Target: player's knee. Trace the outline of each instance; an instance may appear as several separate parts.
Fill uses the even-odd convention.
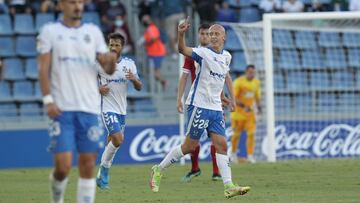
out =
[[[54,172],[54,176],[56,180],[61,181],[65,179],[68,175],[70,171],[71,167],[72,166],[63,165],[61,166],[59,166],[55,168]]]
[[[220,142],[222,143],[217,143],[214,145],[217,153],[224,154],[228,153],[227,152],[227,147],[226,143],[224,143]]]
[[[115,147],[119,147],[123,142],[124,140],[124,136],[121,134],[115,134],[112,138],[112,142]]]

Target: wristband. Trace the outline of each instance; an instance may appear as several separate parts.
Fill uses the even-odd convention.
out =
[[[46,105],[51,104],[49,103],[54,103],[54,101],[53,97],[49,94],[43,97],[43,104]]]

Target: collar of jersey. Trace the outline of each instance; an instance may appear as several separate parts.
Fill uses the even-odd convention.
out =
[[[223,48],[220,53],[216,52],[212,47],[208,46],[207,48],[214,52],[214,53],[219,54],[223,54]]]
[[[59,21],[64,27],[68,28],[72,28],[76,29],[81,27],[83,24],[83,22],[81,22],[79,26],[71,27],[70,27],[65,24],[64,24],[63,20],[59,20]]]

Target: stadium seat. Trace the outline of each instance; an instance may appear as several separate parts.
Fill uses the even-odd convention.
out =
[[[308,84],[307,77],[306,73],[300,72],[296,72],[290,71],[292,72],[288,72],[287,77],[287,89],[292,91],[303,90],[308,89]]]
[[[33,18],[31,14],[16,14],[14,20],[14,32],[18,34],[36,34],[36,31],[34,26],[34,22]]]
[[[15,48],[13,39],[10,37],[0,37],[0,57],[11,57],[15,56]]]
[[[360,68],[360,49],[358,48],[352,48],[348,49],[348,62],[350,67],[359,68]]]
[[[227,0],[228,3],[230,7],[235,8],[239,8],[249,6],[251,6],[252,0],[240,0],[242,1],[234,0]]]
[[[348,48],[353,48],[360,47],[360,34],[358,33],[344,33],[343,36],[343,45]]]
[[[29,101],[33,101],[35,100],[33,86],[32,82],[28,81],[17,81],[19,82],[15,82],[13,88],[14,95],[14,99],[17,101],[24,102]]]
[[[244,71],[246,67],[247,64],[244,53],[241,51],[237,51],[239,52],[233,52],[232,56],[232,60],[230,66],[232,71]]]
[[[242,23],[247,23],[260,21],[261,20],[260,11],[256,8],[251,7],[247,7],[245,8],[241,8],[240,11],[240,17],[239,21]]]
[[[322,47],[329,48],[333,47],[331,48],[341,47],[342,45],[339,34],[337,33],[325,32],[321,32],[319,36],[319,45]]]
[[[274,48],[285,49],[293,49],[295,48],[293,39],[292,38],[290,31],[284,30],[274,30],[273,33],[273,46]]]
[[[356,81],[356,85],[359,89],[360,87],[360,71],[357,71],[356,76],[355,74],[356,79],[355,77]]]
[[[298,54],[296,50],[280,50],[279,67],[279,68],[284,69],[297,69],[301,68],[300,62]]]
[[[37,80],[38,78],[38,71],[37,62],[36,58],[28,58],[27,60],[26,58],[25,67],[25,74],[26,78],[34,80]]]
[[[13,103],[8,103],[6,104],[0,104],[0,117],[2,117],[2,119],[11,120],[13,120],[17,118],[18,112],[16,105]]]
[[[314,32],[306,31],[299,31],[295,32],[295,43],[297,48],[302,49],[315,49],[317,48],[317,44]]]
[[[325,61],[326,67],[331,68],[339,69],[343,69],[347,67],[346,59],[344,51],[342,48],[329,48],[327,49],[326,50]]]
[[[333,113],[337,108],[338,110],[337,104],[337,100],[335,94],[331,94],[323,93],[324,94],[320,94],[318,98],[317,107],[318,111],[328,113]]]
[[[6,14],[2,14],[1,16],[0,14],[0,35],[12,35],[14,33],[13,30],[10,16]]]
[[[341,111],[345,111],[354,112],[354,109],[358,109],[358,107],[360,104],[360,96],[358,93],[354,93],[355,92],[351,93],[343,93],[339,95],[339,99],[338,102],[340,106]],[[355,111],[356,113],[356,110]]]
[[[11,90],[10,85],[9,83],[4,81],[0,81],[0,102],[9,102],[13,101],[13,98],[11,94]]]
[[[16,39],[16,52],[19,56],[26,57],[34,57],[37,55],[36,48],[36,41],[35,37],[31,36],[18,36]]]
[[[51,22],[55,20],[55,17],[53,13],[37,13],[36,16],[35,23],[36,31],[38,31],[39,33],[40,28],[45,24],[49,22]]]
[[[302,67],[305,69],[325,69],[326,67],[324,63],[324,60],[322,56],[319,52],[320,51],[312,50],[304,50],[302,53]]]
[[[39,105],[40,104],[34,103],[24,103],[22,104],[21,104],[19,109],[20,119],[24,120],[35,119],[40,119],[35,117],[41,117],[41,111],[42,111]]]
[[[88,23],[92,23],[98,26],[100,26],[100,18],[98,13],[96,12],[85,12],[83,15],[83,22]]]
[[[225,43],[224,48],[229,51],[235,51],[242,50],[243,48],[239,38],[237,36],[234,30],[230,29],[228,29],[227,32],[227,37]]]
[[[332,86],[330,84],[329,75],[325,72],[311,72],[310,75],[310,85],[312,89],[327,89]]]
[[[4,80],[8,80],[12,81],[19,80],[23,80],[25,79],[25,75],[23,69],[23,65],[20,59],[15,58],[11,58],[9,59],[5,59],[3,63],[4,65]]]
[[[275,73],[274,76],[274,85],[275,91],[278,90],[284,90],[285,88],[285,84],[283,75],[280,73]]]
[[[42,94],[39,82],[37,82],[39,81],[35,82],[34,89],[35,87],[34,99],[38,101],[42,101]]]
[[[150,99],[139,99],[141,100],[136,100],[134,104],[134,110],[137,112],[156,112],[156,109],[154,105],[152,100]]]
[[[291,100],[290,96],[286,95],[275,95],[274,99],[275,105],[275,113],[276,115],[280,114],[284,114],[289,113],[289,111],[292,107]]]
[[[137,91],[130,82],[128,85],[128,97],[133,99],[137,99],[148,98],[150,97],[150,95],[146,90],[142,88],[142,90],[141,91]]]
[[[313,103],[313,96],[312,98],[311,94],[299,94],[301,95],[297,95],[294,97],[295,103],[295,108],[297,111],[297,113],[308,113],[312,112],[314,106]]]
[[[331,83],[333,88],[350,88],[354,87],[354,83],[353,74],[349,72],[341,71],[342,72],[337,72],[333,73],[331,79],[332,79]]]

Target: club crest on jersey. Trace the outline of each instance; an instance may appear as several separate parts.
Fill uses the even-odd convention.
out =
[[[123,66],[122,70],[123,72],[127,72],[127,70],[126,66]]]
[[[85,34],[84,36],[84,40],[86,43],[90,43],[91,42],[91,38],[90,38],[89,34]]]

